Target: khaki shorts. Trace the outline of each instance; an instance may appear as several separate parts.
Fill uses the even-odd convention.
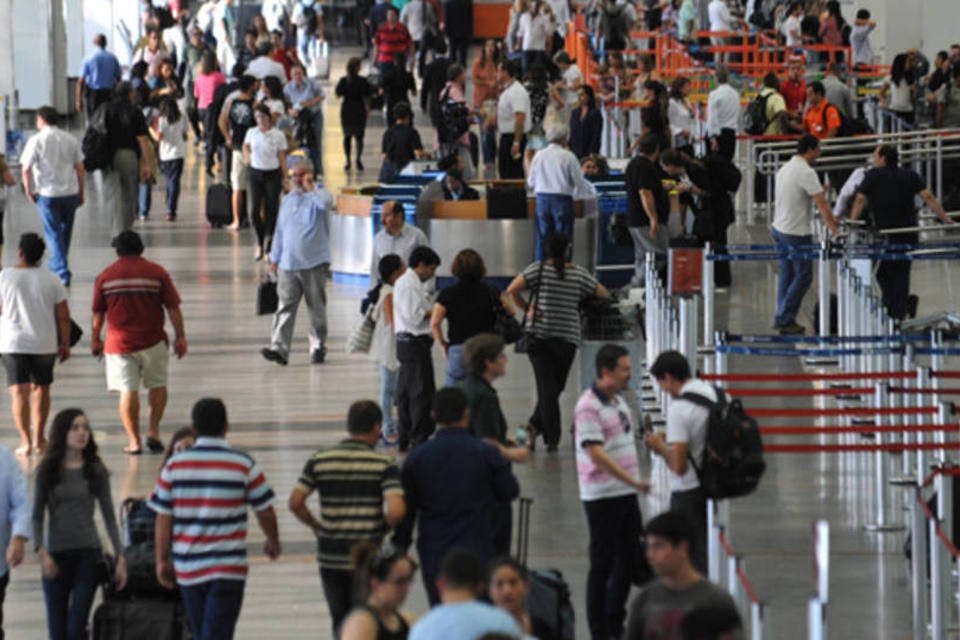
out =
[[[125,354],[106,354],[106,377],[108,390],[116,392],[138,391],[142,382],[144,388],[151,389],[167,386],[169,358],[169,348],[166,342],[161,341],[153,346],[143,350]]]
[[[242,151],[234,149],[232,152],[231,173],[231,184],[233,191],[245,191],[248,187],[249,167],[245,164]]]

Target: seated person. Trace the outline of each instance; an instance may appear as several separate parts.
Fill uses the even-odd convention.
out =
[[[479,194],[476,189],[472,188],[464,182],[462,171],[456,168],[451,168],[446,174],[443,184],[443,188],[444,200],[479,200]]]
[[[396,178],[402,169],[413,160],[424,155],[422,142],[419,134],[412,124],[412,112],[408,103],[402,102],[396,105],[395,112],[396,122],[386,130],[383,137],[381,148],[383,156],[379,180],[383,182],[389,182]]]

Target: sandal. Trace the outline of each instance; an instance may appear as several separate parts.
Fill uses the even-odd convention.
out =
[[[157,438],[152,437],[148,437],[146,440],[147,447],[151,454],[158,454],[164,452],[164,446],[162,442]]]
[[[30,445],[21,445],[15,449],[16,456],[21,457],[27,457],[31,454],[32,450]]]
[[[142,455],[143,451],[142,449],[132,449],[128,447],[124,447],[123,452],[128,455],[135,456]]]

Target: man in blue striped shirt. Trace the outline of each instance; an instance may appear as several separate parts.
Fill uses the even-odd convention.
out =
[[[157,513],[155,533],[157,578],[164,587],[172,589],[179,584],[192,634],[195,640],[231,639],[240,611],[248,568],[246,559],[247,505],[252,508],[266,537],[264,552],[273,561],[280,555],[276,515],[272,506],[274,495],[263,474],[249,455],[228,447],[224,437],[229,428],[225,406],[220,399],[203,398],[192,409],[192,422],[197,439],[194,447],[173,456],[164,467],[148,506]]]

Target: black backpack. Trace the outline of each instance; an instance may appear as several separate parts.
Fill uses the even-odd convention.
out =
[[[739,400],[728,400],[721,388],[715,387],[718,400],[714,402],[696,393],[684,393],[680,398],[709,410],[709,414],[704,452],[699,466],[688,453],[689,460],[707,497],[715,499],[733,498],[750,494],[755,490],[765,470],[762,440],[756,421],[747,413]]]
[[[770,119],[767,116],[767,103],[769,99],[775,92],[771,92],[764,94],[760,93],[750,102],[744,115],[744,120],[745,132],[750,135],[763,135],[770,123]]]
[[[842,110],[832,103],[828,103],[822,113],[823,126],[826,131],[827,125],[827,110],[831,108],[835,109],[841,121],[838,137],[846,137],[858,135],[866,135],[874,133],[872,129],[866,120],[858,118],[852,118],[844,114]]]
[[[437,129],[440,142],[445,143],[454,143],[469,129],[469,109],[465,103],[453,99],[449,96],[450,91],[448,86],[440,95],[438,99],[438,112]]]
[[[108,135],[106,120],[106,112],[108,104],[102,104],[94,111],[83,137],[81,144],[81,150],[83,157],[83,163],[85,171],[90,172],[98,170],[107,170],[112,167],[113,155],[114,150]]]

